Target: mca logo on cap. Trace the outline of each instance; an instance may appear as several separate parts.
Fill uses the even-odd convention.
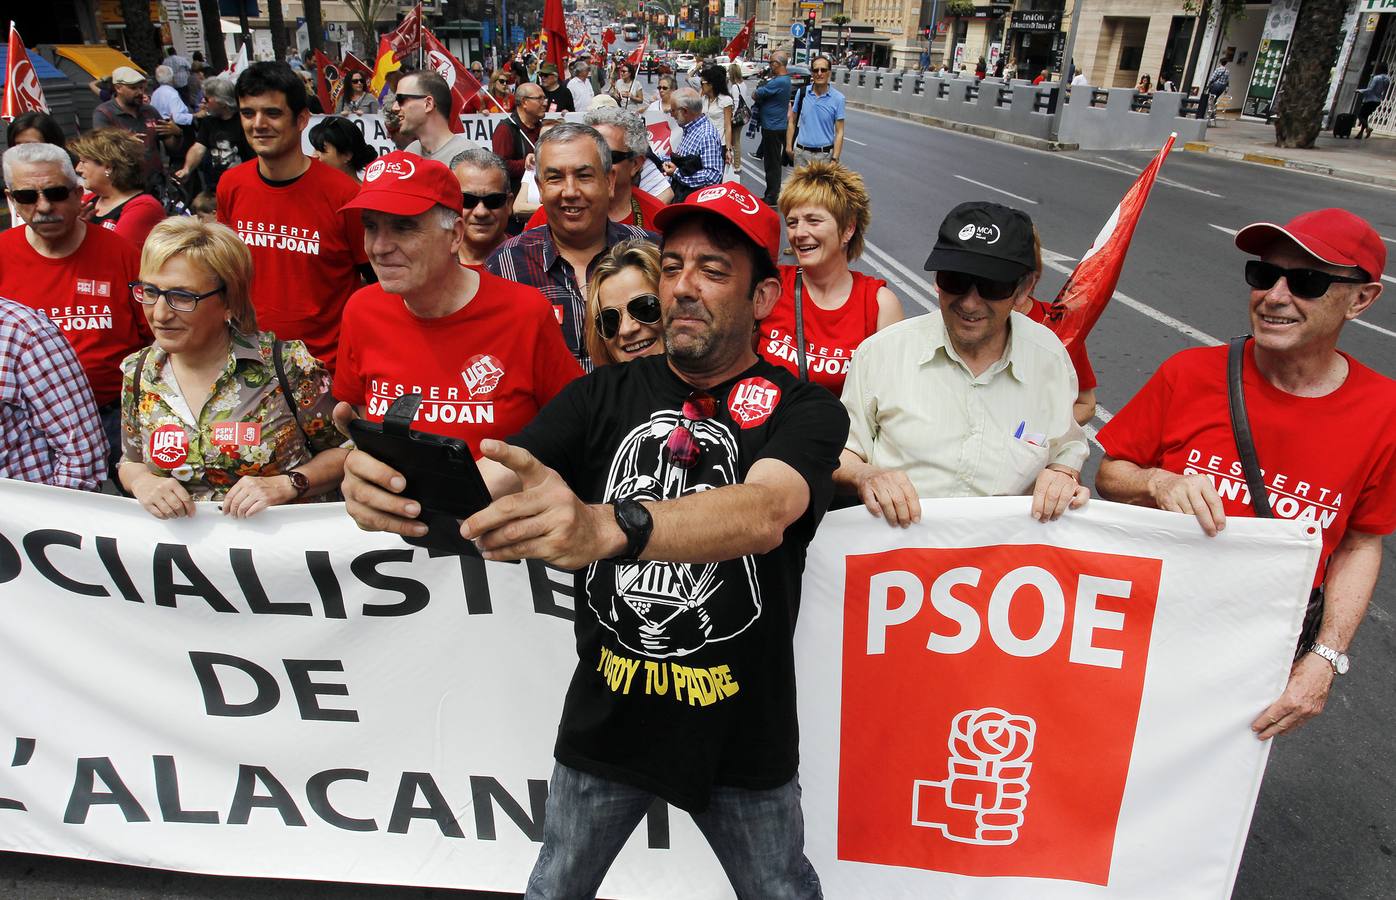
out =
[[[958,233],[959,240],[968,241],[972,239],[980,240],[992,245],[1000,239],[1000,231],[997,225],[977,225],[970,223],[963,226]]]
[[[390,160],[383,158],[376,160],[366,168],[364,176],[365,183],[372,182],[386,174],[397,176],[399,180],[405,180],[415,174],[415,164],[404,155],[398,159]]]

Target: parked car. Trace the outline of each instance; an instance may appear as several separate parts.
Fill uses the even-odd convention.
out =
[[[738,61],[743,79],[747,79],[752,77],[761,75],[767,67],[766,62],[751,60],[743,58]]]
[[[674,71],[686,73],[692,70],[696,64],[696,55],[685,53],[681,53],[671,61],[671,65]]]

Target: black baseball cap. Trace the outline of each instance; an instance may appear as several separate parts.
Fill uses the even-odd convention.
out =
[[[940,225],[936,242],[924,266],[927,271],[955,271],[999,281],[1011,281],[1019,279],[1034,269],[1036,264],[1033,246],[1033,225],[1027,214],[1014,208],[990,202],[975,201],[961,204],[952,209]]]

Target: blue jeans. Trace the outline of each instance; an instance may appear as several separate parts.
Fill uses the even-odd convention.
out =
[[[557,762],[552,776],[546,808],[543,844],[526,889],[525,900],[592,900],[617,854],[656,799],[650,792],[579,771]],[[804,835],[798,778],[770,791],[714,786],[709,809],[692,816],[713,850],[740,900],[818,900],[823,897],[818,877],[803,851]]]

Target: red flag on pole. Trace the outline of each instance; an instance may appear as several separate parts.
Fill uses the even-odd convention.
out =
[[[1097,321],[1115,291],[1132,236],[1158,172],[1176,140],[1176,133],[1171,135],[1162,149],[1127,192],[1096,238],[1093,244],[1071,274],[1051,306],[1046,323],[1069,348],[1073,342],[1082,341]]]
[[[545,5],[542,23],[547,42],[546,61],[557,66],[560,73],[565,72],[567,65],[567,55],[570,46],[562,4],[562,0],[545,0]]]
[[[405,16],[397,28],[389,32],[385,36],[398,62],[406,59],[409,54],[416,53],[423,45],[422,6],[419,2]]]
[[[374,72],[374,67],[361,59],[351,52],[346,52],[341,63],[340,67],[345,77],[354,72],[360,72],[371,79]]]
[[[627,58],[627,63],[635,67],[637,71],[643,60],[647,48],[648,38],[648,33],[645,38]]]
[[[616,34],[614,30],[608,27],[604,31],[602,36],[603,40],[603,46],[607,48],[616,41]]]
[[[316,49],[312,52],[316,68],[316,93],[325,112],[332,115],[335,109],[342,82],[342,76],[340,67],[336,65],[320,50]]]
[[[722,53],[732,60],[736,60],[745,50],[748,46],[755,23],[754,15],[745,23],[743,27],[731,40]]]
[[[428,29],[421,28],[421,37],[426,67],[436,72],[446,81],[452,92],[452,108],[448,117],[451,129],[454,133],[463,133],[464,127],[460,117],[466,107],[467,102],[481,92],[482,87],[465,66],[451,54],[444,44]]]
[[[13,21],[11,21],[8,42],[7,68],[1,116],[7,120],[11,120],[26,112],[33,111],[48,112],[48,107],[39,80]]]

